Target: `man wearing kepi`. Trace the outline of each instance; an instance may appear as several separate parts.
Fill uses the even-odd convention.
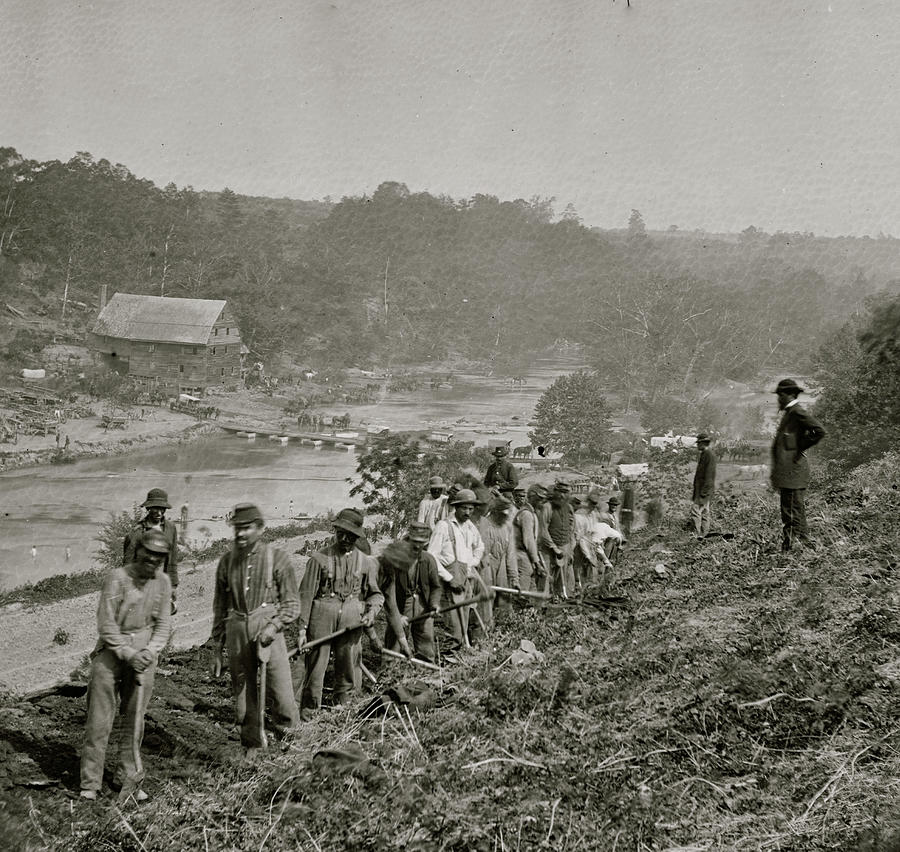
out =
[[[164,572],[168,575],[172,588],[172,615],[177,612],[176,596],[179,579],[177,567],[178,559],[177,541],[178,535],[176,524],[165,516],[166,510],[171,508],[166,491],[159,488],[149,489],[146,499],[141,505],[146,511],[146,515],[124,538],[124,565],[134,561],[142,536],[150,530],[159,530],[169,543],[169,549],[164,566]]]
[[[295,573],[287,552],[260,541],[265,524],[259,508],[250,502],[234,506],[231,521],[234,531],[234,546],[218,560],[213,607],[212,641],[215,655],[213,674],[218,677],[222,669],[222,648],[226,645],[237,723],[241,728],[241,744],[248,753],[264,745],[257,681],[260,671],[260,646],[267,657],[267,694],[271,697],[270,714],[276,734],[285,738],[299,723],[283,629],[297,618],[301,610]]]
[[[704,537],[709,532],[711,508],[711,501],[715,490],[716,476],[716,459],[710,447],[711,440],[707,433],[697,434],[696,443],[698,450],[698,457],[693,484],[691,517],[697,536]]]
[[[334,540],[324,551],[311,554],[301,583],[300,646],[349,627],[348,632],[310,650],[301,701],[301,714],[304,720],[312,718],[315,710],[321,708],[325,675],[332,649],[334,653],[334,706],[341,706],[361,684],[362,628],[373,626],[377,614],[385,600],[378,584],[378,560],[361,552],[355,545],[363,533],[363,515],[352,507],[340,511],[333,523],[335,534]]]
[[[477,575],[477,568],[484,554],[484,544],[477,528],[471,519],[477,499],[475,492],[469,489],[460,489],[449,501],[454,514],[448,519],[439,521],[433,533],[427,551],[436,559],[439,575],[445,584],[450,603],[459,603],[465,599],[472,586],[472,581]],[[447,615],[452,633],[459,645],[470,647],[468,632],[469,607],[452,611]]]
[[[809,465],[805,453],[825,436],[825,429],[799,405],[798,396],[803,390],[793,379],[781,379],[775,390],[780,410],[784,413],[777,429],[772,449],[771,485],[780,491],[780,504],[783,527],[782,552],[789,551],[796,542],[809,545],[805,506],[805,496],[809,481]]]
[[[487,488],[495,489],[501,493],[511,493],[518,484],[518,473],[515,467],[508,459],[508,446],[502,445],[495,448],[493,452],[495,459],[489,466],[485,474],[484,483]]]
[[[119,768],[123,783],[130,784],[138,801],[148,798],[139,786],[143,779],[140,751],[144,727],[144,716],[151,697],[158,654],[165,646],[171,634],[171,586],[168,576],[161,570],[169,552],[169,542],[156,530],[144,533],[137,547],[135,560],[108,573],[103,584],[97,614],[99,639],[92,656],[86,728],[81,759],[81,797],[94,800],[101,787],[108,741],[117,713],[124,715]]]

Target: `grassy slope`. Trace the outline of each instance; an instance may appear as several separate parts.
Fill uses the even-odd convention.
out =
[[[530,612],[505,621],[493,643],[448,672],[455,696],[438,709],[361,723],[330,711],[303,729],[291,748],[252,768],[215,756],[214,742],[227,744],[228,695],[200,685],[199,655],[178,655],[167,663],[180,693],[204,692],[203,702],[179,711],[162,688],[146,751],[153,805],[120,813],[110,807],[63,809],[58,791],[36,799],[27,825],[37,847],[76,850],[143,848],[182,849],[501,849],[888,849],[895,818],[900,720],[895,519],[900,503],[900,457],[894,455],[814,500],[814,522],[825,550],[782,558],[776,552],[776,499],[743,495],[723,521],[738,538],[697,543],[673,527],[659,537],[636,540],[621,579],[634,604],[620,613],[562,609],[542,618]],[[310,767],[314,749],[358,742],[377,770],[366,777],[330,775]],[[533,669],[516,668],[507,658],[522,638],[531,638],[546,658]],[[661,578],[652,567],[662,561],[669,576]]]

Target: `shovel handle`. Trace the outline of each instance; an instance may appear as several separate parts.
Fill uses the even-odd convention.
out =
[[[412,657],[408,657],[401,653],[385,648],[380,652],[384,655],[398,659],[402,661],[435,671],[440,671],[440,669],[437,665]]]
[[[492,585],[490,588],[495,592],[503,594],[508,594],[545,600],[550,598],[550,594],[543,592],[536,592]]]
[[[450,612],[458,609],[477,604],[478,603],[490,599],[490,595],[481,594],[476,596],[471,597],[452,605],[424,612],[408,620],[410,624]]]
[[[329,642],[336,638],[363,627],[362,623],[354,626],[344,628],[333,632],[322,637],[307,642],[289,655],[291,657],[298,653],[302,653]]]

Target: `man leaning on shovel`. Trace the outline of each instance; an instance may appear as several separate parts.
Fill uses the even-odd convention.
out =
[[[222,646],[227,646],[228,658],[237,722],[241,729],[241,743],[248,758],[266,745],[264,722],[266,691],[271,697],[271,719],[277,735],[285,738],[299,723],[283,629],[297,618],[300,612],[300,602],[295,574],[287,553],[260,540],[265,525],[261,513],[255,504],[243,503],[234,507],[231,522],[234,529],[234,546],[220,558],[217,568],[213,608],[212,642],[214,650],[213,676],[219,677],[223,664]]]
[[[122,776],[122,798],[132,795],[138,802],[148,797],[140,787],[144,777],[140,749],[144,728],[144,717],[152,693],[158,653],[165,647],[171,634],[171,583],[162,569],[169,551],[169,544],[163,534],[156,530],[144,533],[137,547],[134,561],[109,572],[104,580],[97,613],[99,640],[92,654],[86,727],[81,758],[81,798],[95,800],[102,783],[108,740],[118,712],[124,717],[118,774]]]

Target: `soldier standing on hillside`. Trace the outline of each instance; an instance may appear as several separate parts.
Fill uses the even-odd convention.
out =
[[[567,482],[559,481],[555,483],[548,505],[545,509],[545,522],[547,535],[542,542],[542,550],[550,567],[550,590],[556,596],[567,598],[574,589],[574,578],[571,565],[575,541],[575,526],[574,511],[569,499],[571,488]]]
[[[125,536],[123,549],[124,565],[134,561],[137,549],[142,537],[147,531],[156,530],[161,532],[169,544],[169,549],[163,570],[169,577],[172,589],[171,608],[173,615],[177,613],[177,588],[179,584],[177,543],[178,535],[176,524],[165,517],[166,510],[171,507],[165,489],[153,488],[148,492],[145,501],[140,505],[147,510],[144,518]]]
[[[782,552],[788,552],[797,541],[806,545],[813,545],[808,535],[805,507],[805,496],[809,481],[809,465],[805,452],[820,441],[825,435],[824,427],[799,405],[798,396],[803,390],[793,379],[781,379],[775,390],[780,410],[784,412],[776,432],[772,447],[771,485],[780,491],[780,504],[783,527]]]
[[[518,504],[519,508],[513,522],[514,543],[516,551],[516,562],[519,576],[520,588],[525,591],[537,591],[538,582],[544,571],[538,547],[540,532],[538,511],[546,499],[546,490],[540,485],[534,484],[527,490],[527,499]]]
[[[711,501],[715,490],[716,476],[716,457],[710,448],[711,438],[705,433],[699,433],[696,439],[698,451],[698,460],[693,482],[691,517],[697,536],[702,538],[709,532],[711,509]]]
[[[226,643],[237,724],[241,726],[241,742],[248,756],[263,745],[257,679],[260,667],[258,645],[270,650],[267,666],[267,691],[271,698],[271,715],[276,734],[285,738],[299,722],[283,628],[298,618],[300,605],[294,569],[286,552],[260,541],[264,525],[260,510],[253,503],[235,505],[231,519],[234,531],[234,546],[219,559],[216,571],[211,635],[214,651],[213,676],[219,677],[223,664],[222,650]]]
[[[518,484],[518,473],[515,467],[508,459],[508,446],[502,445],[494,448],[495,461],[490,464],[485,475],[484,484],[488,489],[496,489],[501,493],[511,493]]]
[[[146,709],[151,698],[158,655],[171,636],[171,586],[168,576],[161,570],[169,550],[169,543],[160,531],[152,530],[143,535],[136,549],[135,560],[108,573],[104,581],[97,612],[99,640],[92,654],[86,727],[81,759],[81,798],[95,800],[102,784],[106,752],[109,738],[117,713],[124,716],[118,773],[124,775],[123,782],[134,785],[136,800],[143,801],[148,797],[140,788],[143,777],[140,755]]]
[[[339,512],[333,523],[335,534],[333,542],[322,551],[311,554],[301,584],[300,645],[346,628],[351,628],[348,632],[311,650],[307,664],[307,672],[301,699],[301,717],[305,720],[313,719],[315,710],[321,708],[325,676],[333,649],[334,655],[334,683],[333,706],[342,706],[361,685],[362,627],[373,627],[377,614],[385,600],[378,584],[378,560],[365,554],[356,547],[357,541],[364,536],[363,515],[355,509],[347,508]]]

